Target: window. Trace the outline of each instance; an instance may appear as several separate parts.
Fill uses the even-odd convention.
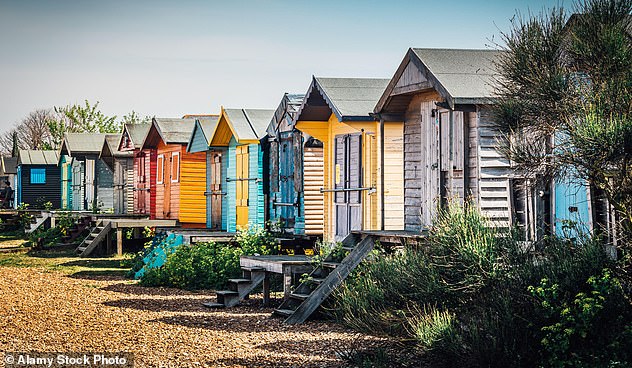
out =
[[[42,168],[31,168],[30,175],[30,183],[33,184],[45,184],[46,182],[46,169]]]
[[[164,155],[162,154],[157,156],[157,184],[162,184],[164,181]]]
[[[180,159],[180,153],[178,152],[174,152],[173,151],[171,161],[172,159],[171,170],[171,181],[174,182],[178,182],[179,180]]]

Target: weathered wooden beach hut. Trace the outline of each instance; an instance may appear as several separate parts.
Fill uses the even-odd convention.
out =
[[[225,178],[226,178],[226,165],[222,166],[222,159],[226,157],[226,149],[217,147],[210,149],[209,145],[209,141],[217,123],[217,119],[196,119],[195,126],[187,147],[187,152],[193,153],[200,152],[205,152],[206,156],[206,186],[205,190],[206,204],[206,227],[211,230],[226,231],[226,224],[222,220],[222,214],[225,213],[228,201],[227,198]]]
[[[4,185],[4,181],[9,181],[13,187],[15,183],[16,178],[15,177],[17,173],[17,157],[7,156],[0,156],[0,184]]]
[[[272,118],[275,110],[255,109],[226,109],[222,107],[219,118],[209,140],[209,147],[213,150],[225,150],[226,154],[221,162],[220,171],[222,175],[222,183],[225,183],[227,204],[222,214],[222,228],[232,233],[238,228],[252,225],[265,226],[265,209],[266,205],[263,188],[263,154],[259,140],[266,135],[266,129]]]
[[[490,112],[490,104],[493,96],[494,60],[499,51],[485,50],[409,49],[374,109],[381,121],[404,121],[404,154],[405,176],[404,186],[405,210],[405,230],[420,231],[430,225],[438,207],[450,197],[471,197],[479,207],[483,214],[490,217],[500,226],[509,226],[511,221],[509,177],[510,166],[497,149],[497,138],[501,136],[494,126]]]
[[[264,190],[268,198],[268,213],[267,220],[279,224],[284,231],[293,235],[322,236],[323,230],[323,194],[319,191],[323,186],[323,143],[295,128],[296,114],[304,98],[304,94],[289,94],[285,93],[267,129],[267,135],[262,141],[265,156],[264,183]]]
[[[62,171],[70,169],[72,176],[65,184],[66,186],[70,183],[71,190],[64,199],[72,204],[72,210],[85,211],[113,212],[113,172],[103,160],[99,158],[106,135],[101,133],[67,133],[62,143],[59,163]]]
[[[206,177],[206,156],[204,152],[193,153],[187,152],[186,148],[194,128],[196,118],[154,118],[141,149],[156,149],[156,155],[156,213],[155,218],[178,220],[183,227],[205,227],[206,221],[206,201],[204,197]],[[197,118],[201,121],[205,118]]]
[[[18,154],[15,193],[15,204],[28,204],[30,209],[44,209],[49,202],[53,210],[61,207],[61,198],[60,171],[58,167],[59,157],[57,151],[49,150],[25,150],[21,149]]]
[[[119,144],[121,140],[121,134],[107,134],[104,141],[100,157],[108,166],[113,172],[113,206],[114,214],[132,214],[134,211],[134,168],[133,164],[134,160],[134,152],[130,150],[123,151],[119,150]]]
[[[125,124],[118,145],[119,152],[132,152],[133,158],[133,184],[132,182],[133,204],[132,213],[136,214],[149,215],[151,219],[155,218],[156,171],[156,149],[142,149],[142,146],[151,126],[150,122],[141,124]]]
[[[403,230],[403,126],[401,122],[388,121],[378,122],[371,116],[374,107],[389,81],[385,79],[345,78],[326,78],[314,77],[297,115],[296,128],[322,142],[324,158],[323,195],[324,220],[323,237],[328,240],[341,240],[353,230]]]

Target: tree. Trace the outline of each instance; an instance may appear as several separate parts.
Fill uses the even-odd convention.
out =
[[[55,107],[54,110],[57,114],[57,118],[49,120],[47,125],[55,147],[59,147],[63,139],[65,133],[81,133],[85,132],[106,133],[111,133],[120,132],[121,128],[121,123],[116,121],[116,116],[109,117],[102,113],[98,108],[99,103],[98,101],[93,105],[86,99],[84,105],[75,104],[62,107]]]
[[[587,182],[606,197],[616,212],[623,238],[622,246],[628,247],[632,238],[632,63],[631,21],[632,0],[586,0],[575,4],[575,14],[570,16],[562,9],[554,9],[549,12],[526,18],[518,17],[513,20],[511,30],[503,35],[505,51],[497,63],[499,74],[497,93],[496,120],[508,136],[508,144],[504,149],[505,154],[523,175],[539,182],[547,182],[555,178],[574,177]]]
[[[127,114],[122,117],[121,125],[128,124],[140,124],[147,123],[151,122],[151,117],[149,116],[141,117],[138,113],[133,110],[131,112]]]

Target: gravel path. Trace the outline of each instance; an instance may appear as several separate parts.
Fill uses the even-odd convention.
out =
[[[344,364],[335,353],[359,344],[370,343],[370,338],[353,333],[336,324],[321,322],[310,322],[301,326],[284,326],[281,319],[270,316],[271,309],[260,308],[260,299],[249,300],[247,306],[217,311],[206,309],[199,304],[213,297],[210,293],[201,294],[166,288],[144,288],[126,280],[67,275],[39,268],[0,267],[0,351],[101,352],[125,351],[135,353],[135,367],[338,367]]]

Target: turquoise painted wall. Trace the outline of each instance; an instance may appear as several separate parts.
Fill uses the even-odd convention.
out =
[[[236,181],[231,181],[226,183],[227,193],[227,207],[225,212],[227,225],[226,227],[228,232],[236,232]],[[237,143],[233,137],[229,142],[227,162],[227,170],[225,178],[236,178],[236,151]]]
[[[256,226],[265,227],[265,203],[263,191],[263,153],[259,144],[249,144],[249,177],[259,179],[256,181],[249,181],[249,226]]]
[[[228,193],[228,184],[226,180],[228,171],[228,168],[226,164],[229,160],[228,150],[224,150],[222,153],[222,161],[221,170],[222,184],[221,182],[223,192]],[[228,217],[229,199],[229,195],[227,194],[222,196],[222,224],[221,229],[228,232]]]

